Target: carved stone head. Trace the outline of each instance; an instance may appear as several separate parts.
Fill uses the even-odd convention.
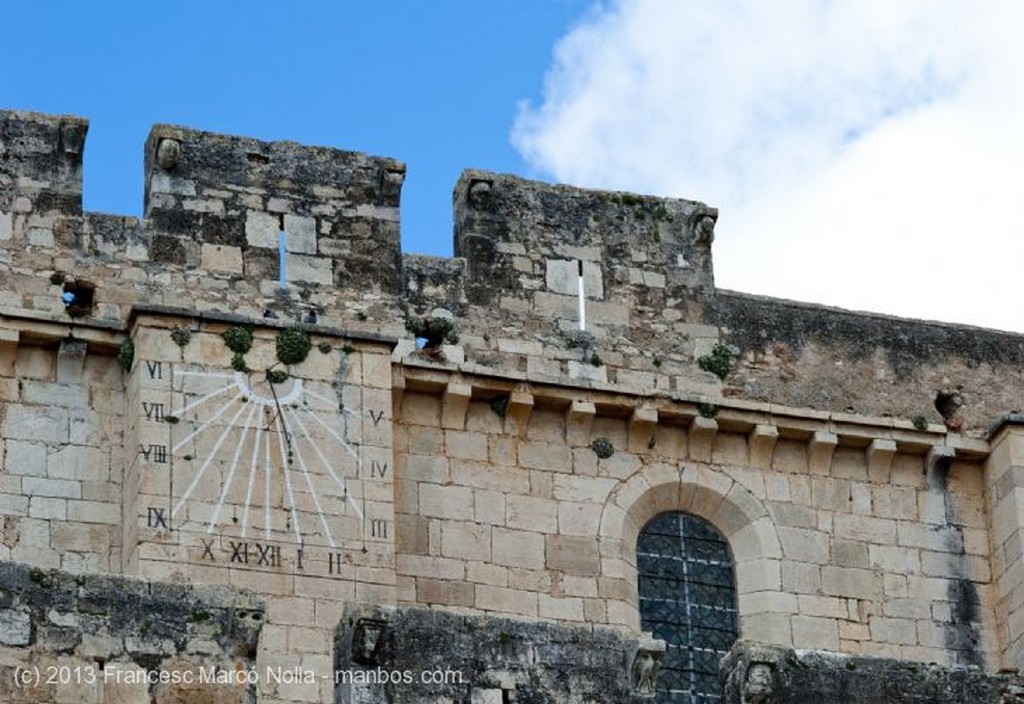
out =
[[[157,149],[157,161],[160,167],[165,170],[171,170],[177,165],[180,152],[180,142],[175,139],[164,138],[159,141]]]
[[[775,673],[772,664],[761,662],[752,662],[748,668],[742,694],[742,704],[769,704],[775,688]]]

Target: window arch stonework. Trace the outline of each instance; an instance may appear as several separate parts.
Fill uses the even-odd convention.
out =
[[[633,585],[637,584],[637,540],[642,526],[660,513],[684,512],[706,520],[728,540],[734,560],[740,637],[787,645],[793,645],[789,622],[792,614],[778,607],[786,602],[781,583],[781,549],[777,532],[761,500],[748,488],[725,472],[701,464],[685,462],[679,464],[655,463],[645,466],[620,483],[605,502],[600,530],[601,575],[605,577],[619,578]],[[639,603],[634,599],[608,602],[609,621],[640,633]]]

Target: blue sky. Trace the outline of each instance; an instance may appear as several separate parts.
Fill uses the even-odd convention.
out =
[[[21,3],[17,15],[17,31],[5,32],[6,55],[15,59],[0,78],[0,103],[3,107],[80,115],[91,119],[85,155],[85,206],[87,210],[142,215],[142,147],[151,124],[161,122],[266,139],[286,139],[393,157],[407,162],[408,174],[403,190],[403,247],[408,251],[451,254],[451,193],[460,171],[470,167],[527,174],[529,170],[508,139],[519,100],[537,99],[555,42],[587,8],[585,0],[522,0],[516,3],[448,2],[271,2],[236,3],[184,1],[169,3],[90,1],[78,3]]]
[[[0,106],[83,115],[92,120],[86,148],[85,205],[91,210],[140,215],[142,146],[151,123],[168,122],[214,131],[349,149],[402,159],[409,166],[403,194],[403,247],[408,252],[451,254],[451,190],[463,168],[480,168],[560,182],[701,200],[720,209],[714,251],[717,286],[847,308],[1024,331],[1019,282],[1024,262],[1024,44],[1024,4],[1016,0],[849,0],[520,0],[514,4],[458,0],[155,3],[94,0],[78,3],[20,3],[4,39],[9,60],[0,80]]]

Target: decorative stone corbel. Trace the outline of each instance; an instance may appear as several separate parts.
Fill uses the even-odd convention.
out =
[[[690,459],[699,462],[710,462],[715,438],[718,431],[718,424],[714,419],[698,416],[693,418],[689,427],[689,438],[688,443]]]
[[[638,642],[636,651],[632,660],[630,678],[633,695],[653,699],[656,693],[656,683],[661,661],[666,651],[666,644],[664,640],[653,638],[650,633],[642,633]]]
[[[60,138],[63,150],[66,154],[81,155],[83,150],[87,127],[83,124],[79,122],[67,122],[61,124],[61,131]]]
[[[630,452],[648,452],[658,424],[659,415],[657,408],[645,407],[635,408],[629,421],[627,445]]]
[[[573,401],[566,414],[566,443],[572,447],[581,447],[589,445],[591,430],[596,413],[596,407],[594,403],[585,401]]]
[[[76,383],[81,381],[87,349],[86,341],[67,338],[61,341],[57,357],[57,381],[61,383]]]
[[[771,469],[774,448],[779,436],[778,428],[773,425],[757,424],[748,435],[749,462],[752,467],[760,469]]]
[[[380,180],[380,186],[382,194],[388,197],[397,198],[403,184],[406,175],[404,169],[392,168],[386,168],[381,171]]]
[[[484,207],[489,201],[490,193],[493,183],[491,180],[477,178],[470,181],[468,188],[468,201],[475,207]]]
[[[534,404],[533,395],[527,392],[514,391],[510,394],[505,417],[505,433],[521,437],[525,436],[530,417]]]
[[[173,170],[176,166],[179,159],[181,146],[179,140],[168,138],[163,138],[159,140],[156,154],[157,162],[161,169],[168,171]]]
[[[753,662],[748,666],[742,692],[742,704],[766,704],[770,702],[775,689],[775,669],[773,663],[761,662]]]
[[[688,219],[688,227],[692,233],[694,244],[699,246],[708,247],[713,243],[714,237],[714,231],[718,216],[718,209],[709,207],[701,207],[694,211]]]
[[[773,704],[776,700],[776,691],[779,685],[777,680],[780,664],[787,651],[779,646],[748,641],[737,641],[729,652],[721,661],[719,667],[719,679],[723,686],[723,694],[722,701],[732,704]]]
[[[829,474],[834,452],[838,442],[838,436],[831,432],[823,430],[815,432],[808,444],[808,468],[813,473]]]
[[[952,446],[946,445],[935,445],[929,449],[926,459],[926,473],[932,475],[936,465],[941,460],[951,461],[955,456],[955,450]]]
[[[467,384],[453,382],[448,384],[443,395],[441,424],[443,428],[448,429],[463,430],[465,423],[468,405],[472,395],[472,388]]]
[[[357,622],[353,631],[352,642],[352,660],[364,665],[375,666],[379,665],[379,651],[387,625],[386,620],[370,618],[360,618]]]
[[[872,480],[887,481],[893,458],[897,450],[895,440],[879,438],[872,441],[865,451],[869,475]]]

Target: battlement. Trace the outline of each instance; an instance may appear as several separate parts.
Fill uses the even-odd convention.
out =
[[[332,286],[376,286],[385,291],[396,291],[400,264],[399,202],[406,167],[396,160],[320,147],[308,147],[289,142],[263,142],[159,124],[152,129],[145,146],[145,217],[154,239],[153,261],[196,267],[203,266],[204,253],[210,263],[225,256],[243,255],[243,273],[249,280],[278,278],[279,248],[285,252],[284,269],[291,282]]]
[[[409,319],[454,315],[460,345],[426,361],[547,382],[634,389],[705,399],[740,397],[835,409],[943,420],[932,405],[936,392],[1000,379],[999,392],[966,416],[968,427],[983,428],[1013,403],[1024,346],[1021,336],[912,321],[849,313],[715,291],[712,252],[717,210],[700,202],[553,185],[485,171],[466,170],[454,186],[454,258],[402,254],[399,209],[406,166],[395,159],[289,142],[268,142],[168,125],[154,125],[144,147],[145,204],[143,218],[82,212],[82,160],[88,123],[82,118],[3,110],[0,125],[0,312],[63,322],[125,327],[134,307],[145,305],[327,326],[404,338],[395,357],[403,360],[417,350],[405,328]],[[69,309],[61,297],[68,292],[87,293],[85,306]],[[856,331],[836,336],[854,321],[873,330],[869,345]],[[731,362],[718,372],[705,361],[715,352]],[[906,339],[930,340],[927,345],[903,345]],[[887,379],[905,385],[895,394]],[[818,381],[803,384],[804,370]]]
[[[665,298],[709,297],[713,292],[711,246],[717,211],[701,203],[548,184],[470,169],[462,174],[454,192],[455,224],[454,251],[469,262],[467,292],[473,303],[488,304],[498,296],[541,290],[553,296],[577,296],[577,277],[582,274],[585,297],[600,301],[628,294],[635,287],[663,289]]]
[[[86,122],[80,119],[4,111],[2,118],[8,173],[0,188],[11,254],[35,269],[44,269],[45,250],[66,259],[73,250],[76,274],[104,280],[96,289],[97,305],[119,300],[120,308],[96,305],[97,315],[124,319],[129,300],[181,305],[247,314],[269,310],[285,316],[337,316],[337,302],[363,300],[368,295],[391,297],[391,308],[405,310],[408,296],[419,309],[498,305],[519,317],[535,314],[548,323],[554,310],[555,333],[580,327],[580,281],[592,329],[599,335],[629,325],[628,312],[638,306],[661,309],[714,294],[710,248],[717,211],[700,203],[557,186],[480,171],[465,171],[454,191],[456,263],[445,266],[440,299],[437,288],[419,286],[421,258],[403,261],[400,242],[400,201],[405,165],[393,159],[289,142],[267,142],[167,125],[154,125],[145,145],[145,199],[143,220],[81,212],[81,168]],[[96,273],[81,271],[89,254]],[[226,282],[209,289],[210,278]],[[195,279],[203,272],[207,286]]]

